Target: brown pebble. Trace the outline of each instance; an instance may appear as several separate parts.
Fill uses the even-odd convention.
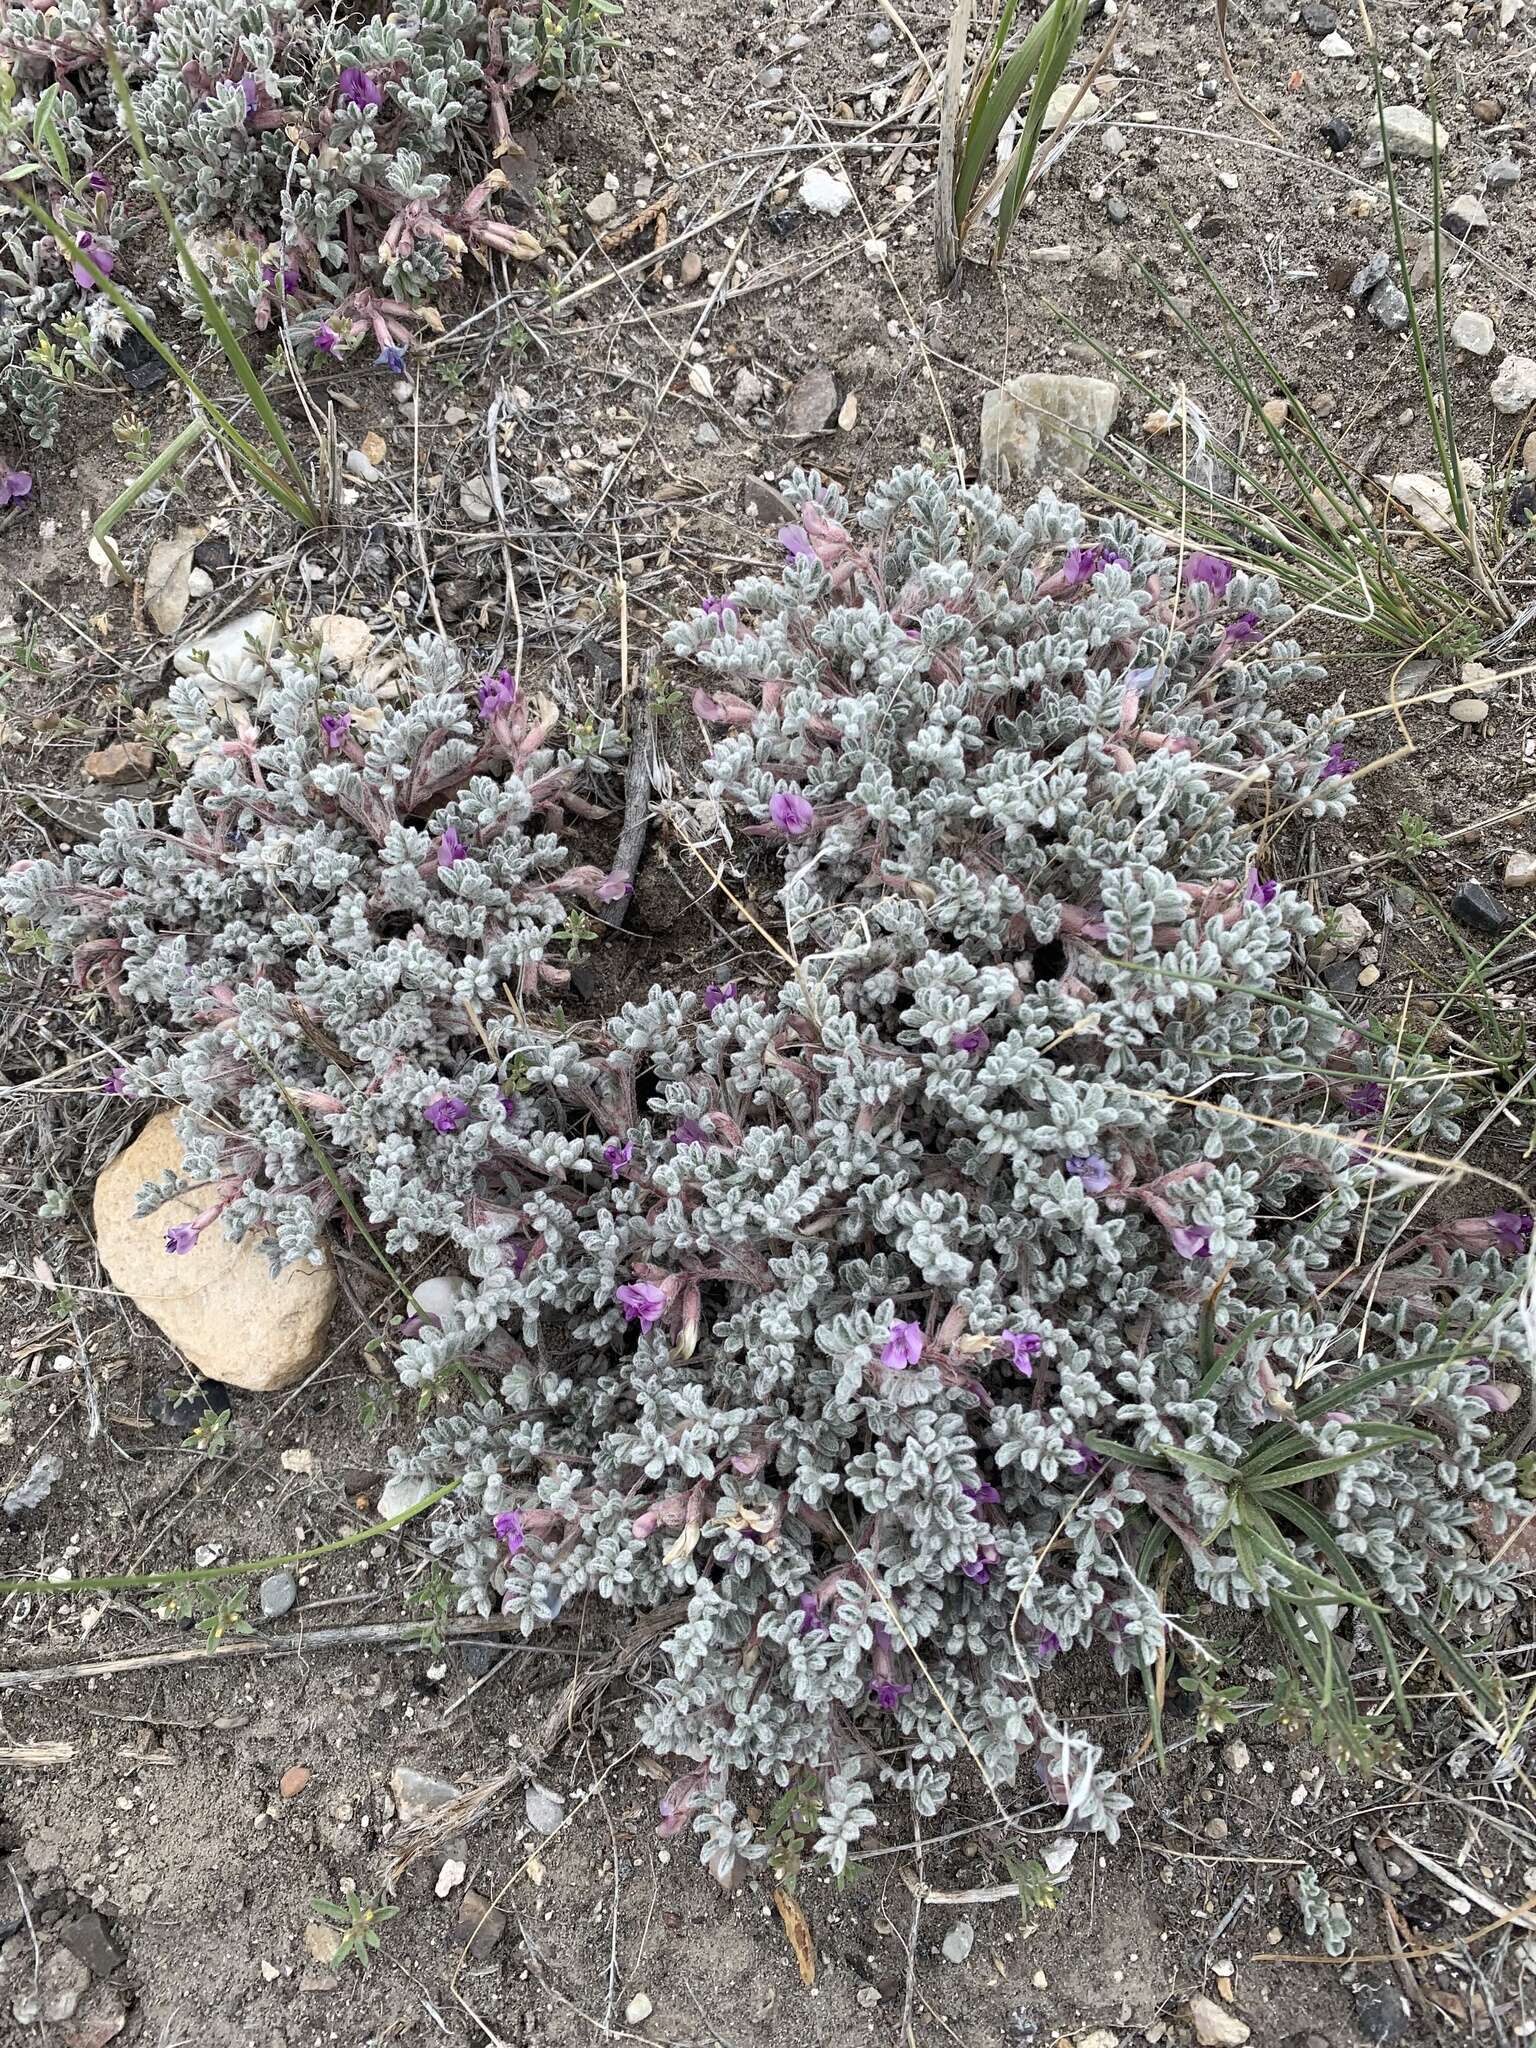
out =
[[[472,1889],[464,1891],[451,1936],[456,1946],[467,1948],[471,1960],[481,1962],[489,1957],[504,1935],[507,1924],[506,1916],[491,1901]]]
[[[1495,125],[1503,118],[1505,110],[1503,103],[1497,99],[1489,97],[1477,97],[1470,101],[1470,110],[1476,120],[1481,124],[1487,126]]]
[[[1508,856],[1504,874],[1504,885],[1511,888],[1525,888],[1536,886],[1536,853],[1524,850],[1517,850]]]
[[[696,247],[691,245],[684,250],[679,267],[680,280],[684,286],[690,286],[698,282],[703,273],[704,266],[702,257]]]
[[[1536,429],[1526,436],[1522,449],[1522,466],[1527,476],[1536,477]]]
[[[1381,970],[1376,965],[1368,965],[1363,967],[1358,978],[1357,986],[1361,989],[1366,989],[1375,985],[1381,979]]]
[[[1289,415],[1289,401],[1282,397],[1274,397],[1264,402],[1261,408],[1262,416],[1268,424],[1277,429],[1282,428],[1286,425]]]
[[[282,1798],[286,1800],[295,1798],[304,1791],[311,1780],[312,1774],[310,1768],[298,1763],[285,1771],[280,1780],[279,1791]]]
[[[154,773],[154,756],[152,748],[142,741],[116,742],[87,755],[82,763],[82,773],[90,780],[108,785],[128,784],[145,780]]]

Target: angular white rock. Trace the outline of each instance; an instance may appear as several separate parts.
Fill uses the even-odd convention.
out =
[[[993,484],[1024,480],[1039,471],[1077,477],[1085,473],[1093,452],[1112,426],[1120,397],[1116,385],[1105,379],[1070,373],[1036,372],[1022,374],[988,392],[983,402],[981,421],[981,474]]]
[[[1398,473],[1394,475],[1378,475],[1375,480],[1392,499],[1402,506],[1429,532],[1438,534],[1450,531],[1455,526],[1454,509],[1449,489],[1440,478],[1421,473]]]
[[[804,173],[799,190],[800,201],[809,211],[834,217],[839,215],[854,201],[852,189],[845,180],[818,166],[812,166]]]
[[[212,630],[194,635],[172,654],[173,667],[179,674],[197,679],[209,689],[249,698],[259,694],[267,678],[267,661],[278,641],[278,621],[272,612],[261,610],[244,614]]]
[[[1511,354],[1505,357],[1490,389],[1490,402],[1497,411],[1510,416],[1521,415],[1536,404],[1536,359],[1526,356]]]
[[[1451,324],[1449,332],[1453,345],[1468,354],[1483,358],[1490,354],[1495,344],[1495,330],[1493,322],[1485,313],[1468,309],[1458,314]]]
[[[1407,103],[1385,107],[1383,121],[1386,138],[1394,153],[1400,157],[1430,159],[1437,148],[1443,153],[1450,146],[1450,137],[1447,131],[1424,111]]]

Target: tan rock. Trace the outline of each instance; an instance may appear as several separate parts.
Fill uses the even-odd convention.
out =
[[[340,1949],[343,1937],[342,1929],[322,1921],[312,1920],[305,1924],[303,1935],[305,1949],[314,1960],[322,1965],[327,1965],[334,1961]]]
[[[1325,966],[1339,960],[1353,957],[1372,937],[1371,927],[1364,913],[1357,905],[1347,902],[1327,909],[1323,928],[1310,943],[1309,952],[1316,965]]]
[[[125,785],[149,780],[154,771],[154,750],[145,742],[132,741],[115,743],[86,755],[81,769],[87,779],[108,786]]]
[[[372,652],[373,634],[364,621],[343,613],[322,614],[315,622],[319,629],[322,652],[336,662],[338,666],[355,675],[361,674]]]
[[[1190,1999],[1189,2016],[1200,2048],[1241,2048],[1250,2038],[1250,2027],[1237,2016],[1229,2013],[1208,1997],[1197,1994]]]
[[[156,1116],[100,1176],[94,1193],[94,1217],[99,1255],[113,1285],[135,1302],[191,1364],[224,1384],[255,1391],[277,1391],[297,1381],[319,1361],[337,1288],[328,1253],[319,1265],[293,1264],[272,1278],[263,1246],[251,1235],[238,1245],[227,1239],[219,1222],[205,1229],[192,1251],[168,1254],[163,1240],[168,1227],[193,1220],[206,1204],[206,1190],[177,1197],[146,1216],[135,1215],[139,1188],[183,1166],[183,1152],[171,1113]]]

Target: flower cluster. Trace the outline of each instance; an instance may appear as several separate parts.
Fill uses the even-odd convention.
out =
[[[438,1410],[396,1464],[426,1492],[451,1482],[432,1528],[464,1603],[543,1627],[583,1598],[673,1617],[640,1719],[646,1742],[682,1765],[662,1802],[663,1831],[695,1826],[722,1881],[763,1853],[739,1802],[764,1777],[804,1794],[834,1868],[869,1825],[882,1781],[931,1816],[973,1767],[994,1791],[1030,1778],[1076,1827],[1114,1831],[1126,1802],[1093,1742],[1053,1715],[1045,1674],[1087,1652],[1132,1678],[1199,1629],[1170,1603],[1279,1612],[1299,1570],[1290,1641],[1303,1668],[1322,1658],[1317,1583],[1340,1570],[1411,1628],[1503,1599],[1509,1571],[1478,1556],[1473,1515],[1508,1511],[1514,1474],[1489,1441],[1531,1361],[1512,1299],[1532,1220],[1521,1211],[1427,1221],[1410,1166],[1454,1135],[1444,1078],[1281,986],[1317,916],[1263,871],[1262,824],[1279,812],[1340,817],[1353,798],[1322,725],[1288,720],[1276,698],[1314,679],[1275,586],[1112,519],[1095,534],[1050,495],[1016,517],[993,495],[911,468],[878,485],[858,514],[817,476],[794,475],[782,574],[753,576],[670,631],[670,651],[699,672],[698,712],[724,729],[700,779],[720,818],[770,870],[792,976],[723,961],[703,989],[656,989],[575,1035],[546,1002],[565,975],[552,956],[570,895],[601,901],[614,878],[568,862],[556,827],[586,813],[611,734],[556,754],[511,674],[467,684],[446,651],[419,646],[401,710],[287,657],[252,729],[212,733],[190,682],[174,701],[203,750],[169,822],[119,803],[96,847],[11,871],[3,905],[76,947],[76,970],[147,1013],[150,1053],[104,1086],[181,1101],[202,1210],[167,1234],[172,1257],[210,1226],[267,1229],[276,1257],[303,1256],[337,1206],[328,1166],[389,1250],[444,1249],[458,1266],[400,1330],[402,1378],[428,1390],[468,1357],[493,1396]],[[1268,1552],[1250,1533],[1290,1515]]]
[[[134,109],[158,176],[219,295],[260,328],[283,320],[323,354],[360,347],[396,374],[403,368],[412,327],[466,258],[538,253],[527,234],[497,209],[508,182],[496,162],[513,143],[513,120],[529,92],[581,80],[596,66],[613,0],[578,0],[570,7],[485,8],[473,0],[434,0],[408,14],[354,20],[292,0],[169,0],[153,8],[112,0],[105,21],[94,0],[0,1],[0,53],[29,93],[57,84],[71,119],[109,130],[121,118],[101,56],[103,35],[110,33],[132,86]],[[460,182],[461,167],[479,157],[481,175],[470,189]],[[88,252],[109,273],[117,253],[109,244]]]
[[[557,828],[590,800],[621,744],[608,727],[588,734],[578,752],[557,750],[512,693],[487,714],[448,649],[428,640],[408,645],[400,708],[387,707],[311,655],[281,655],[260,710],[217,729],[195,678],[175,685],[172,706],[198,757],[163,826],[148,802],[114,804],[100,837],[63,861],[20,861],[0,886],[5,904],[73,949],[78,979],[141,1009],[151,1026],[142,1058],[105,1076],[106,1091],[184,1104],[185,1186],[208,1189],[208,1208],[167,1234],[167,1252],[185,1254],[216,1218],[234,1235],[263,1228],[275,1263],[310,1255],[327,1223],[346,1223],[333,1178],[394,1253],[446,1239],[465,1254],[501,1240],[506,1178],[547,1169],[556,1157],[528,1136],[518,1025],[500,1007],[508,990],[534,1010],[566,989],[570,971],[557,950],[572,900],[596,901],[603,870],[571,863]]]
[[[18,207],[11,208],[0,238],[0,443],[52,447],[60,428],[60,394],[78,370],[100,378],[105,350],[122,339],[126,324],[102,287],[116,272],[125,211],[110,179],[83,168],[103,143],[102,132],[87,125],[76,101],[66,96],[57,103],[51,137],[58,154],[36,148],[32,109],[25,101],[7,106],[0,95],[0,172],[24,179],[23,189],[45,206],[60,228],[58,236],[45,231]],[[11,470],[0,455],[0,509],[25,501],[32,479],[25,469]],[[46,17],[28,14],[34,24]]]
[[[647,1742],[686,1763],[662,1804],[666,1831],[694,1820],[723,1879],[761,1852],[736,1801],[756,1779],[815,1784],[821,1847],[835,1866],[871,1819],[870,1780],[895,1784],[931,1815],[974,1761],[995,1790],[1030,1769],[1072,1824],[1113,1829],[1123,1803],[1093,1744],[1050,1717],[1040,1679],[1059,1657],[1093,1647],[1130,1675],[1175,1646],[1162,1578],[1141,1563],[1171,1541],[1205,1602],[1254,1609],[1277,1603],[1285,1579],[1232,1533],[1247,1459],[1282,1446],[1314,1480],[1301,1506],[1406,1619],[1501,1598],[1508,1573],[1477,1558],[1472,1512],[1509,1506],[1512,1471],[1486,1450],[1502,1384],[1484,1351],[1524,1357],[1520,1331],[1495,1313],[1530,1225],[1522,1215],[1414,1225],[1398,1158],[1448,1141],[1444,1083],[1355,1031],[1327,1002],[1276,1000],[1315,917],[1301,897],[1259,876],[1255,827],[1277,809],[1338,816],[1351,799],[1320,726],[1289,722],[1275,696],[1311,679],[1274,584],[1203,557],[1180,569],[1161,540],[1117,519],[1090,540],[1077,513],[1047,497],[1016,518],[991,494],[905,470],[877,489],[858,515],[817,477],[793,476],[783,575],[751,577],[671,631],[672,652],[705,672],[695,707],[726,729],[703,778],[722,813],[782,860],[781,912],[800,970],[778,986],[736,978],[627,1005],[580,1054],[555,1036],[525,1052],[544,1145],[578,1147],[505,1218],[520,1259],[480,1259],[454,1317],[406,1344],[401,1368],[415,1384],[473,1345],[502,1395],[433,1421],[402,1469],[458,1491],[437,1510],[435,1543],[473,1603],[541,1626],[585,1595],[644,1611],[685,1601],[640,1723]]]

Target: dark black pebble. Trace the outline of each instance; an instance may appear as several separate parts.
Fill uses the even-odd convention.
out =
[[[1301,22],[1307,33],[1320,41],[1338,28],[1338,18],[1334,9],[1318,0],[1306,0],[1300,9]]]
[[[1461,883],[1450,901],[1450,912],[1456,920],[1474,931],[1489,935],[1500,934],[1516,922],[1511,912],[1481,884],[1474,881]]]
[[[106,355],[131,389],[136,392],[148,392],[156,389],[166,381],[169,374],[168,366],[136,329],[128,326],[118,341],[109,341],[105,347]]]
[[[1356,1985],[1354,1992],[1357,2027],[1373,2048],[1391,2048],[1405,2036],[1409,2022],[1409,2011],[1401,1992],[1391,1979],[1368,1978]]]
[[[1320,134],[1329,150],[1336,155],[1348,148],[1353,140],[1353,128],[1342,117],[1334,115],[1321,127]]]

